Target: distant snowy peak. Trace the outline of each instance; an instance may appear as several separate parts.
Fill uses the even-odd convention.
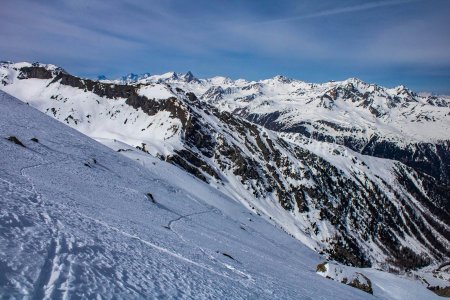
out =
[[[357,141],[358,145],[365,145],[375,133],[386,139],[406,144],[413,142],[432,142],[450,139],[448,132],[450,132],[449,110],[450,98],[428,94],[418,94],[403,86],[388,88],[368,83],[356,78],[351,78],[341,81],[333,81],[322,83],[308,83],[278,75],[270,79],[255,81],[249,81],[242,79],[234,80],[224,77],[214,77],[206,79],[198,79],[190,71],[186,73],[169,72],[161,75],[152,75],[145,73],[140,75],[130,74],[118,80],[102,79],[98,81],[105,84],[118,84],[130,86],[143,86],[148,85],[154,87],[142,88],[156,93],[154,98],[170,96],[177,89],[193,93],[200,99],[214,106],[220,110],[235,114],[273,130],[302,133],[309,136],[319,132],[322,139],[350,138]],[[67,73],[62,69],[54,65],[40,64],[2,62],[0,66],[0,83],[4,86],[27,77],[45,79],[55,78],[55,73]],[[359,146],[351,148],[359,151],[363,148]]]
[[[419,95],[403,86],[392,88],[387,88],[373,84],[366,83],[358,79],[352,78],[342,81],[336,81],[319,84],[309,83],[277,76],[271,79],[243,84],[206,84],[204,89],[190,85],[180,85],[187,89],[191,89],[202,94],[201,98],[223,110],[236,113],[253,121],[262,120],[259,124],[268,125],[267,121],[268,117],[272,123],[277,122],[270,129],[282,127],[289,131],[305,122],[315,122],[324,120],[338,124],[351,130],[355,127],[359,130],[368,132],[372,128],[383,130],[383,134],[398,139],[425,141],[448,140],[450,125],[448,117],[450,102],[448,98],[429,95]],[[430,126],[439,130],[430,130]]]
[[[191,82],[197,80],[193,74],[192,75],[191,71],[189,71],[184,75],[182,76],[184,77],[182,77],[184,81],[189,82]]]
[[[140,74],[129,73],[121,78],[120,81],[126,84],[129,83],[133,83],[147,78],[151,76],[151,74],[150,73],[146,73]]]
[[[152,75],[149,73],[137,74],[131,73],[124,76],[115,81],[122,84],[125,84],[160,83],[181,82],[187,83],[196,82],[198,83],[200,81],[192,74],[191,70],[186,73],[182,73],[168,72],[161,75]]]

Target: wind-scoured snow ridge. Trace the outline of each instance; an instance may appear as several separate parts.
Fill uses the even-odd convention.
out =
[[[405,88],[387,89],[353,79],[316,85],[280,77],[256,82],[223,78],[197,79],[191,74],[166,74],[157,78],[153,76],[127,84],[78,78],[60,69],[39,64],[19,64],[5,63],[0,68],[2,89],[53,117],[125,154],[129,153],[129,148],[115,148],[121,143],[144,151],[178,166],[244,205],[256,214],[279,226],[309,247],[341,262],[355,266],[374,266],[388,270],[404,271],[449,260],[450,234],[449,191],[447,181],[449,170],[449,138],[440,128],[449,128],[447,100],[416,95]],[[411,116],[424,110],[430,111],[420,122],[437,130],[433,134],[422,133],[413,138],[415,125]],[[238,98],[249,91],[256,95],[245,99]],[[396,129],[398,119],[409,126]],[[397,112],[409,109],[411,113],[400,116]],[[263,124],[266,128],[248,122]],[[317,130],[321,126],[328,129]]]

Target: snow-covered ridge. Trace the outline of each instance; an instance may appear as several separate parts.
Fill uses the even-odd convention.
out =
[[[388,88],[362,81],[356,78],[322,83],[309,83],[299,80],[278,76],[268,79],[256,81],[250,81],[243,79],[234,80],[224,77],[196,79],[190,71],[186,74],[170,72],[162,75],[151,75],[139,76],[133,81],[116,80],[111,82],[133,84],[165,83],[194,93],[221,110],[236,113],[264,125],[282,128],[286,131],[295,130],[305,122],[312,123],[323,121],[333,122],[347,131],[358,131],[363,133],[356,136],[348,132],[337,132],[331,127],[310,129],[310,135],[314,132],[345,138],[369,139],[376,134],[404,145],[411,142],[435,142],[443,140],[450,140],[450,97],[423,93],[417,94],[402,85],[392,88]],[[268,123],[265,118],[278,114]]]
[[[190,72],[185,74],[171,72],[161,75],[152,75],[148,73],[141,75],[133,75],[120,80],[102,80],[102,82],[109,83],[137,85],[154,85],[156,90],[165,90],[167,85],[194,93],[203,100],[214,105],[221,110],[236,113],[271,127],[279,127],[286,131],[295,131],[299,127],[311,134],[324,134],[346,139],[351,137],[368,140],[376,134],[403,144],[414,142],[433,142],[450,139],[450,98],[421,93],[417,94],[403,86],[389,88],[367,83],[355,78],[339,81],[332,81],[324,83],[309,83],[280,76],[260,81],[234,80],[223,77],[216,77],[205,79],[198,79]],[[23,67],[39,66],[52,71],[60,69],[54,65],[2,62],[0,66],[0,81],[5,85],[19,76],[16,71]],[[302,127],[305,122],[317,124],[323,121],[331,122],[343,129],[339,132],[328,126],[310,129]],[[155,96],[167,97],[168,93],[162,94],[156,92]],[[267,122],[267,116],[271,116],[271,121]],[[355,135],[355,131],[361,132]]]

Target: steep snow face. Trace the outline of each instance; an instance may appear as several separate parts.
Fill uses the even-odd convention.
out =
[[[195,80],[189,75],[164,76],[156,80],[151,76],[134,84],[125,85],[81,79],[61,71],[48,70],[46,66],[38,65],[31,69],[9,64],[4,66],[8,81],[2,88],[50,115],[114,148],[114,144],[106,141],[115,140],[143,150],[181,167],[244,205],[258,215],[278,225],[309,247],[347,264],[385,268],[409,269],[448,259],[449,233],[448,189],[438,181],[398,162],[366,155],[343,144],[312,138],[303,133],[286,131],[274,132],[250,123],[235,115],[217,108],[215,101],[205,101],[195,95],[202,95],[202,89],[218,97],[216,102],[240,89],[263,90],[275,97],[282,88],[288,89],[289,84],[310,85],[282,77],[251,83],[241,80],[233,82],[225,78]],[[396,149],[373,138],[364,148],[376,150],[382,145],[385,153]],[[438,145],[430,144],[441,159],[435,161],[448,166],[445,149]],[[427,152],[423,155],[412,147],[410,151],[423,162],[432,156]],[[159,95],[162,91],[171,97],[162,100]],[[401,157],[409,157],[406,151],[396,153]],[[212,87],[214,83],[223,82],[224,87]],[[438,170],[438,174],[446,174],[445,168]],[[141,91],[150,91],[148,97]],[[352,79],[352,84],[360,84]],[[337,83],[326,83],[331,86]]]
[[[343,299],[366,299],[363,292],[320,277],[314,273],[315,266],[322,258],[257,215],[252,213],[222,193],[177,168],[126,145],[109,141],[133,159],[127,158],[48,117],[27,105],[0,91],[0,165],[0,261],[1,267],[0,294],[2,298],[26,297],[43,299],[70,298],[172,298],[295,299],[302,298]]]

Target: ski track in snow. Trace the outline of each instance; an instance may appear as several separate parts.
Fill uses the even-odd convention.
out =
[[[185,239],[182,235],[173,228],[173,224],[183,219],[192,217],[197,215],[209,213],[214,212],[218,212],[218,210],[213,208],[207,210],[188,214],[186,215],[182,215],[174,219],[170,220],[168,224],[163,228],[166,228],[176,234],[183,242],[188,243],[189,243],[189,241]],[[206,257],[207,257],[215,263],[218,263],[227,268],[233,272],[237,274],[243,278],[249,280],[250,282],[254,282],[251,275],[244,272],[240,271],[229,265],[225,263],[219,262],[210,254],[206,250],[201,247],[197,245],[196,248]],[[239,280],[237,281],[241,282],[244,286],[245,284]],[[193,199],[193,198],[189,196],[189,197]]]
[[[53,295],[53,291],[61,289],[61,286],[65,285],[65,289],[68,290],[68,285],[67,281],[60,282],[61,273],[63,268],[63,259],[62,255],[67,252],[67,239],[63,238],[63,234],[59,233],[61,225],[46,213],[39,212],[43,220],[49,227],[52,237],[47,250],[47,256],[36,281],[34,285],[34,290],[33,299],[51,299]],[[185,257],[180,254],[168,250],[138,236],[128,233],[105,222],[78,212],[76,214],[81,216],[129,238],[134,239],[161,252],[220,276],[230,279],[245,285],[239,278],[232,278],[224,273],[218,272],[213,269]],[[18,187],[34,195],[36,200],[36,204],[39,208],[43,208],[42,202],[44,201],[42,197],[36,190],[35,185],[32,180],[25,172],[27,170],[57,163],[63,163],[65,160],[43,163],[22,167],[19,172],[28,182],[32,188],[31,190],[20,187]],[[213,212],[218,212],[218,210],[212,207],[207,210],[181,215],[176,218],[169,221],[165,227],[178,236],[182,241],[187,242],[182,236],[172,228],[172,225],[179,220],[202,214]],[[242,278],[251,279],[251,276],[234,268],[227,264],[221,263],[223,266],[237,274]],[[179,214],[159,203],[154,203],[159,207],[170,212],[178,215]],[[214,257],[208,254],[201,247],[197,247],[204,255],[217,262]],[[0,180],[14,186],[14,184],[0,177]],[[189,195],[187,195],[191,200],[198,201]],[[70,268],[70,262],[68,268],[67,265],[64,269]],[[65,206],[60,204],[58,206]]]
[[[47,229],[52,237],[48,245],[46,258],[37,278],[34,284],[32,299],[52,299],[53,291],[66,282],[60,282],[61,272],[63,267],[62,260],[67,261],[62,257],[63,253],[67,253],[67,240],[60,231],[61,227],[61,223],[49,215],[45,210],[42,197],[36,190],[33,182],[30,177],[24,174],[25,170],[47,165],[52,163],[44,163],[21,168],[20,172],[23,177],[27,179],[32,188],[31,190],[16,185],[2,178],[0,180],[8,184],[10,192],[14,189],[20,189],[32,195],[26,197],[31,201],[33,207],[37,212],[42,221],[47,225]]]
[[[108,224],[102,221],[83,215],[86,218],[106,227],[111,230],[115,231],[126,237],[137,240],[142,243],[155,249],[161,252],[169,255],[174,257],[178,259],[206,270],[217,275],[231,279],[231,278],[206,266],[202,264],[198,263],[179,254],[171,251],[165,248],[159,246],[149,241],[143,239],[135,235],[126,232]],[[169,224],[173,221],[177,221],[183,217],[187,217],[188,216],[183,216],[178,219],[172,220]],[[195,213],[190,215],[195,215],[199,213]],[[205,212],[200,212],[203,213]]]

